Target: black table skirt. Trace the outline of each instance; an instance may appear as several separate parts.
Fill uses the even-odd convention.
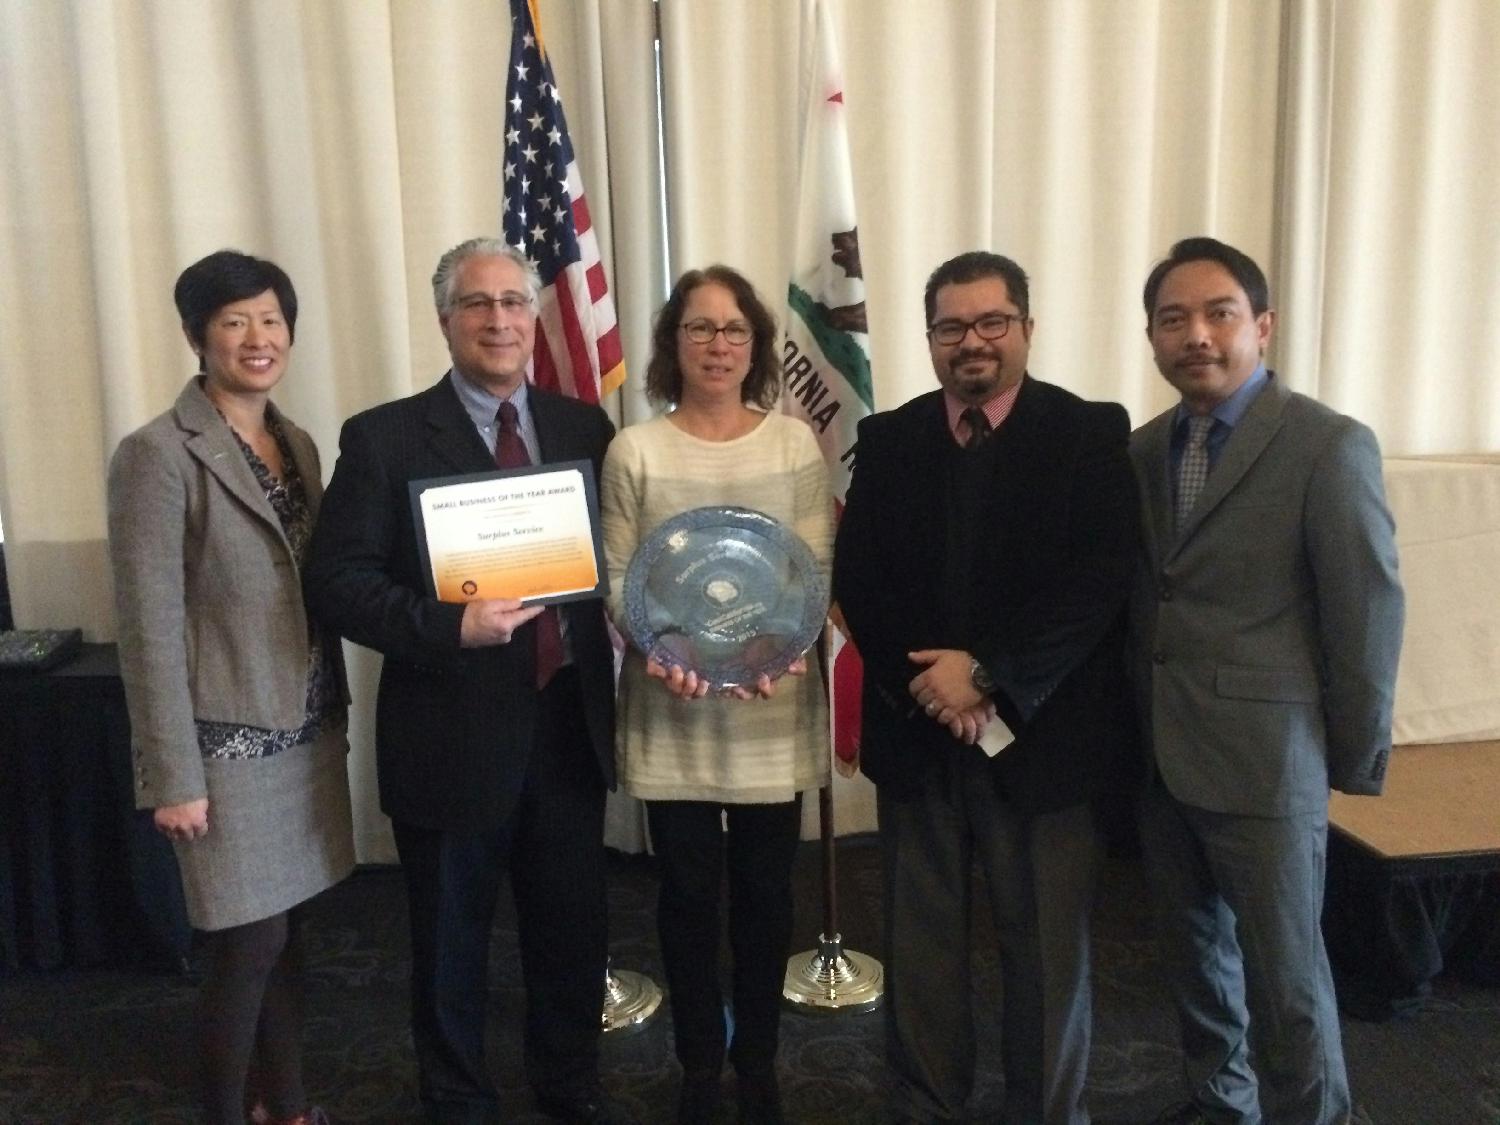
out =
[[[1323,928],[1342,1009],[1360,1019],[1381,1020],[1415,1011],[1430,993],[1432,980],[1444,971],[1488,985],[1500,984],[1500,854],[1393,860],[1381,859],[1337,830],[1330,830]]]
[[[0,969],[126,964],[181,968],[191,939],[176,862],[169,843],[152,827],[151,814],[134,810],[129,727],[114,645],[86,645],[78,658],[47,674],[0,674]]]

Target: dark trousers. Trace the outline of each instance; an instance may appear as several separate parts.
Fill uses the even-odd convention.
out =
[[[412,1027],[422,1101],[432,1121],[468,1125],[502,1120],[496,1092],[485,1065],[484,1036],[488,999],[488,953],[494,911],[504,873],[511,875],[526,1001],[524,1052],[528,1079],[534,1090],[557,1092],[595,1087],[607,946],[603,821],[605,792],[585,728],[576,670],[566,667],[541,694],[537,735],[519,805],[501,826],[478,833],[449,832],[394,821],[395,839],[407,884],[412,942]]]
[[[1091,1033],[1089,923],[1099,852],[1092,810],[1084,804],[1054,812],[1027,814],[1001,800],[995,790],[989,761],[974,747],[961,747],[925,775],[922,791],[901,802],[877,791],[886,908],[886,1048],[893,1079],[892,1114],[901,1121],[932,1122],[963,1119],[974,1084],[977,1049],[972,997],[970,941],[975,864],[982,870],[999,951],[1002,986],[1001,1035],[1005,1125],[1088,1125],[1083,1096]]]
[[[799,835],[800,802],[772,804],[730,804],[684,801],[651,801],[647,808],[652,840],[661,868],[658,926],[673,1019],[677,1057],[687,1071],[719,1071],[726,1055],[726,1030],[718,967],[720,887],[727,865],[729,892],[729,935],[733,961],[733,1036],[727,1052],[738,1073],[760,1075],[773,1070],[779,1031],[780,1002],[792,934],[791,870]]]

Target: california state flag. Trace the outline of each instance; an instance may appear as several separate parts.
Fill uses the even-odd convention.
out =
[[[840,513],[854,464],[857,423],[874,410],[865,301],[847,135],[842,72],[831,14],[826,0],[809,0],[804,4],[802,101],[804,129],[801,152],[798,213],[783,344],[784,411],[807,421],[818,439],[829,466],[835,500]],[[850,765],[857,761],[862,667],[857,651],[837,627],[833,632],[832,693],[833,748],[840,763]]]

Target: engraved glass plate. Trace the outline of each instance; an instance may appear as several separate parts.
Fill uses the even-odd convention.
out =
[[[671,518],[656,528],[638,548],[627,569],[623,593],[626,633],[639,650],[666,666],[678,665],[706,679],[712,689],[753,685],[762,673],[775,679],[812,646],[823,626],[829,603],[828,583],[806,543],[783,524],[760,512],[741,507],[700,507]]]

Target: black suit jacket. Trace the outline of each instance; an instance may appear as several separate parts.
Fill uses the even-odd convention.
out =
[[[427,595],[407,485],[413,480],[492,470],[495,463],[445,375],[433,388],[354,416],[343,425],[338,459],[311,543],[304,579],[307,601],[315,615],[349,639],[385,654],[377,704],[376,747],[381,808],[392,818],[425,827],[471,831],[495,827],[511,814],[520,791],[533,741],[536,707],[533,624],[524,625],[509,644],[469,649],[459,647],[463,605],[440,602]],[[588,729],[604,786],[614,787],[613,657],[600,599],[561,606],[581,681]],[[527,392],[544,462],[591,459],[598,474],[614,428],[601,408],[532,388]]]
[[[899,799],[957,742],[917,707],[906,686],[919,669],[906,658],[912,649],[969,648],[995,680],[997,709],[1017,739],[994,759],[994,777],[1005,799],[1030,811],[1058,810],[1088,798],[1115,775],[1110,767],[1134,739],[1123,674],[1121,625],[1138,537],[1136,491],[1128,456],[1128,415],[1116,404],[1087,402],[1060,388],[1026,377],[1008,418],[993,435],[992,477],[983,484],[974,547],[976,586],[968,646],[943,633],[944,582],[948,545],[947,464],[954,448],[940,391],[863,420],[859,428],[856,465],[836,541],[833,590],[865,661],[861,767],[887,793]]]

